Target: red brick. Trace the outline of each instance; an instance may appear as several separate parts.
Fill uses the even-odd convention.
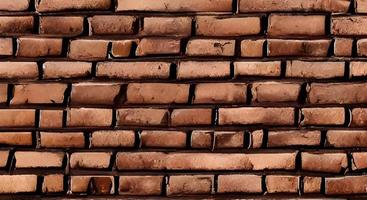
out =
[[[286,67],[286,77],[303,78],[328,79],[331,78],[343,77],[344,76],[345,64],[344,62],[312,62],[293,60],[295,61],[288,61]]]
[[[14,97],[12,98],[10,103],[13,105],[30,104],[59,104],[63,103],[64,99],[64,94],[67,87],[67,85],[66,84],[56,83],[48,83],[44,84],[38,83],[32,83],[30,84],[15,85],[14,88]]]
[[[75,36],[79,35],[83,33],[83,22],[84,18],[79,16],[41,16],[40,19],[39,32],[40,34],[51,35],[71,36]]]
[[[364,194],[366,193],[367,181],[367,176],[355,176],[335,177],[329,177],[325,178],[325,193],[328,195],[336,195],[357,194]]]
[[[0,84],[0,103],[6,103],[7,101],[8,85],[6,84]]]
[[[268,29],[268,35],[273,36],[320,36],[325,35],[325,16],[321,15],[310,15],[306,16],[300,15],[286,15],[272,14],[269,16]]]
[[[122,195],[160,195],[162,192],[163,176],[120,176],[119,179],[119,194]]]
[[[252,84],[251,92],[252,90],[252,101],[255,102],[297,102],[297,101],[299,97],[301,88],[301,84],[299,83],[274,82],[256,82]]]
[[[330,108],[303,108],[301,109],[301,113],[303,117],[303,120],[301,121],[301,125],[343,125],[345,122],[345,113],[344,108],[340,108],[332,107]]]
[[[263,55],[263,49],[265,41],[264,39],[260,39],[256,40],[242,40],[241,43],[241,56],[244,57],[262,57]]]
[[[157,36],[178,36],[187,37],[191,35],[192,18],[188,17],[145,17],[144,20],[144,26],[141,32],[142,35]]]
[[[309,193],[320,193],[321,191],[322,178],[320,177],[313,177],[307,176],[303,178],[303,192],[308,194]]]
[[[18,38],[18,47],[17,56],[24,57],[35,57],[54,56],[60,56],[62,52],[62,39],[58,38],[38,38],[24,37],[20,37],[22,38]]]
[[[112,105],[116,102],[118,102],[118,95],[120,91],[121,86],[120,84],[102,83],[90,83],[84,82],[86,83],[80,83],[74,84],[72,85],[71,98],[71,104],[74,105]]]
[[[366,127],[367,123],[367,109],[365,108],[356,108],[352,110],[352,115],[351,126],[354,127]]]
[[[294,116],[295,118],[294,108],[276,108],[248,107],[241,108],[219,108],[219,125],[233,125],[237,124],[246,125],[254,124],[271,125],[294,125]],[[282,115],[282,118],[277,117]]]
[[[367,56],[367,39],[361,39],[357,41],[357,52],[358,56]]]
[[[1,23],[0,30],[0,35],[12,35],[25,34],[29,34],[33,32],[34,20],[33,16],[1,16],[0,19],[0,25]]]
[[[116,166],[118,170],[144,170],[142,169],[149,170],[161,170],[165,168],[166,160],[166,153],[162,152],[135,152],[131,153],[127,152],[118,152],[116,156]]]
[[[262,180],[261,176],[254,175],[236,174],[233,174],[229,175],[219,175],[218,178],[218,193],[261,193],[262,191]]]
[[[367,153],[365,152],[353,152],[352,155],[352,169],[355,170],[359,170],[366,169],[367,167],[367,161],[366,163]]]
[[[72,10],[70,11],[83,10],[108,10],[111,6],[111,0],[81,0],[75,1],[55,0],[36,0],[35,4],[36,6],[36,10],[39,12],[52,12],[65,11]]]
[[[38,67],[36,62],[0,62],[0,78],[5,79],[37,79],[39,75],[38,71]]]
[[[95,40],[83,39],[79,39],[77,40],[71,40],[69,45],[69,49],[68,56],[70,59],[77,60],[88,60],[86,61],[102,60],[106,58],[107,56],[108,47],[109,41],[103,40]]]
[[[301,154],[302,160],[302,170],[317,172],[338,173],[342,172],[342,171],[348,167],[348,161],[347,154],[343,153],[312,153],[304,152]]]
[[[135,143],[135,135],[134,131],[117,130],[109,131],[111,130],[107,130],[103,131],[99,131],[93,132],[91,139],[91,147],[97,148],[102,147],[100,148],[107,147],[134,147]]]
[[[84,133],[82,132],[41,132],[40,135],[40,145],[41,147],[50,148],[81,148],[85,147],[85,142]]]
[[[48,61],[43,64],[42,69],[43,67],[43,78],[46,79],[50,79],[69,78],[79,78],[88,77],[91,73],[92,63],[82,62],[58,62]]]
[[[232,0],[198,0],[194,1],[178,0],[164,0],[157,2],[153,2],[149,0],[117,0],[117,6],[116,11],[145,11],[168,12],[223,12],[227,11],[232,12]]]
[[[197,84],[195,90],[195,94],[193,103],[195,104],[216,103],[228,103],[235,104],[246,103],[246,92],[247,86],[246,84],[238,83],[200,83],[202,84]]]
[[[40,120],[39,124],[40,128],[62,128],[63,118],[63,110],[41,110],[40,113]]]
[[[52,174],[44,176],[44,180],[42,186],[42,192],[45,193],[54,193],[63,192],[64,190],[64,178],[63,174]]]
[[[196,109],[174,109],[171,114],[171,125],[174,126],[199,125],[211,125],[212,119],[212,110],[210,109],[202,109],[198,108]]]
[[[183,61],[178,63],[177,70],[177,79],[181,80],[186,79],[213,79],[226,78],[230,76],[230,62],[221,61],[219,62],[209,62],[187,61]]]
[[[327,146],[338,148],[344,148],[363,147],[367,147],[367,131],[361,130],[329,130],[327,133],[326,138]]]
[[[235,131],[219,131],[214,133],[214,148],[216,149],[235,148],[243,148],[244,146],[244,140],[245,136],[243,131],[233,132]]]
[[[367,101],[367,97],[364,95],[367,91],[367,84],[361,83],[312,83],[308,89],[308,94],[307,99],[309,103],[314,104],[351,104],[366,103]]]
[[[167,196],[177,196],[199,194],[211,194],[214,181],[214,176],[208,175],[192,175],[194,176],[186,175],[177,175],[173,176],[170,176],[168,181],[167,188]]]
[[[269,39],[268,42],[268,56],[297,56],[320,57],[326,57],[328,53],[329,45],[330,47],[331,41],[329,40],[293,40],[273,39]]]
[[[72,153],[70,157],[70,167],[73,168],[84,168],[88,169],[92,168],[99,169],[105,169],[109,167],[110,163],[111,153],[109,152],[82,152],[78,153]]]
[[[214,132],[212,131],[198,130],[194,130],[191,135],[191,146],[192,148],[205,149],[212,149],[213,145],[213,136]]]
[[[133,104],[174,104],[187,103],[189,99],[189,90],[190,84],[180,84],[158,83],[132,83],[127,85],[127,89],[126,96],[127,94],[127,99],[126,103]]]
[[[94,195],[109,195],[114,194],[114,180],[113,176],[71,176],[70,181],[71,179],[70,184],[71,192],[74,193],[80,193]]]
[[[270,147],[277,147],[296,146],[319,146],[321,142],[321,132],[319,131],[297,130],[292,130],[290,131],[270,131],[268,134],[268,142],[267,146]]]
[[[67,126],[70,127],[104,127],[111,126],[112,122],[112,110],[110,109],[103,109],[83,108],[71,108],[67,113]]]
[[[0,111],[0,127],[34,127],[35,125],[35,110],[29,109],[3,109],[1,110]]]
[[[356,13],[367,13],[367,8],[366,10],[367,2],[364,0],[356,0],[355,3],[355,9]]]
[[[4,0],[0,2],[0,10],[5,11],[24,11],[28,9],[30,1],[28,0],[16,0],[18,1],[10,0]]]
[[[135,126],[160,126],[167,125],[168,123],[169,118],[169,114],[168,110],[164,109],[158,109],[146,108],[148,109],[140,108],[132,108],[130,109],[118,109],[117,112],[117,125],[120,126],[124,126],[128,125]]]
[[[260,21],[260,17],[229,17],[207,16],[197,16],[196,19],[196,35],[207,36],[235,36],[254,35],[259,34],[261,30]]]
[[[214,39],[193,39],[188,42],[186,49],[186,55],[191,56],[234,56],[235,54],[235,40],[228,40],[220,39],[222,40]]]
[[[366,35],[367,33],[367,27],[366,29],[367,21],[367,17],[363,16],[343,16],[339,17],[333,16],[332,19],[331,26],[331,30],[332,34],[336,35],[355,36],[362,35]]]
[[[258,76],[275,77],[280,76],[281,72],[281,62],[277,61],[272,61],[274,62],[234,62],[234,73],[235,77],[246,76]]]
[[[264,142],[264,131],[262,130],[256,130],[252,132],[251,131],[250,139],[251,139],[250,143],[250,147],[253,148],[258,149],[256,148],[261,148]]]
[[[37,188],[37,175],[0,175],[0,194],[4,194],[25,193],[36,192]]]
[[[15,146],[31,146],[33,142],[32,141],[32,132],[1,132],[0,137],[0,144],[4,145]]]
[[[350,62],[350,72],[349,76],[350,78],[357,77],[363,77],[367,76],[367,62],[363,62],[353,61],[354,62]]]
[[[97,64],[97,77],[104,77],[116,79],[168,79],[170,72],[170,63],[164,62],[101,62]]]
[[[334,55],[337,56],[352,56],[353,43],[353,39],[347,38],[335,38],[334,45]]]
[[[94,35],[107,35],[116,34],[120,35],[125,34],[133,34],[134,32],[134,22],[136,21],[136,17],[131,16],[115,15],[96,15],[94,16],[89,18],[90,29],[90,33]]]
[[[0,55],[9,56],[13,55],[13,43],[12,38],[0,38]]]
[[[65,156],[63,152],[42,152],[22,151],[16,151],[15,154],[16,163],[15,166],[17,168],[50,168],[52,167],[57,168],[61,168],[63,163],[64,156]]]
[[[7,164],[9,155],[9,151],[0,151],[0,168],[5,168]]]
[[[299,178],[298,176],[294,176],[274,175],[269,175],[267,176],[266,177],[266,182],[267,192],[270,193],[298,193],[299,189]]]
[[[177,131],[142,131],[140,138],[141,138],[141,146],[143,147],[164,148],[185,148],[186,146],[186,138],[187,136],[185,132]]]
[[[161,55],[179,54],[180,52],[180,41],[179,39],[159,38],[144,38],[139,41],[139,42],[138,46],[136,50],[136,56],[141,56],[158,55],[163,54]]]
[[[132,40],[119,40],[117,41],[112,41],[112,44],[111,53],[113,57],[119,57],[117,58],[125,57],[129,57],[131,53],[133,45],[136,42]]]

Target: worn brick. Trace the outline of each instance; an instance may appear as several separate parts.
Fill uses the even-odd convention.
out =
[[[1,16],[0,19],[0,35],[14,35],[25,34],[29,34],[33,32],[34,20],[33,16]],[[3,3],[3,2],[4,1],[0,2]]]
[[[120,35],[127,34],[133,34],[134,32],[134,24],[136,19],[137,18],[133,16],[115,15],[95,15],[95,16],[88,18],[90,26],[90,34],[95,35],[107,35],[116,34]]]
[[[8,85],[6,84],[0,84],[0,103],[6,103],[7,101]]]
[[[58,62],[48,61],[43,64],[42,69],[43,67],[43,78],[46,79],[55,79],[74,78],[82,78],[90,76],[92,67],[92,63],[84,62]]]
[[[36,62],[0,62],[0,78],[5,79],[37,79],[39,75],[38,70],[38,66]]]
[[[138,46],[136,50],[136,56],[140,56],[157,55],[161,54],[164,55],[179,54],[180,52],[180,41],[179,39],[159,38],[144,38],[139,41]]]
[[[105,77],[115,79],[168,79],[170,72],[170,63],[166,62],[101,62],[97,64],[97,69],[96,71],[97,77]]]
[[[309,103],[314,104],[350,104],[367,103],[367,96],[364,95],[367,91],[367,84],[361,83],[312,83],[308,89],[308,94],[307,99]]]
[[[293,176],[275,175],[267,175],[265,180],[266,184],[267,192],[270,193],[297,193],[299,190],[299,177],[297,176]]]
[[[254,175],[238,174],[232,174],[228,175],[219,175],[218,178],[218,193],[261,193],[262,191],[262,181],[261,176]]]
[[[292,61],[287,61],[286,68],[286,77],[299,78],[305,78],[324,79],[335,78],[344,76],[345,64],[344,62],[314,62],[302,61],[294,60]]]
[[[181,80],[188,79],[216,79],[225,78],[230,76],[230,62],[221,61],[217,62],[212,62],[208,61],[204,62],[194,61],[183,61],[178,63],[177,70],[177,79]]]
[[[264,142],[264,131],[262,130],[254,130],[256,131],[252,131],[250,135],[251,142],[250,143],[250,147],[253,148],[258,149],[256,148],[261,148]]]
[[[88,61],[101,60],[105,59],[107,56],[108,47],[109,41],[105,40],[98,40],[82,39],[78,39],[76,40],[71,40],[69,45],[69,49],[68,56],[70,59],[77,60],[84,60]]]
[[[147,147],[160,148],[158,147],[165,148],[182,148],[186,147],[186,139],[187,135],[185,132],[179,131],[142,131],[141,136],[140,134],[141,142],[141,146],[143,147]]]
[[[120,90],[121,86],[120,84],[108,83],[78,83],[72,85],[71,96],[71,104],[74,105],[112,105],[119,100],[118,97]]]
[[[75,36],[79,35],[83,33],[83,22],[84,18],[79,16],[41,16],[40,19],[39,32],[40,34],[51,35],[71,36]]]
[[[321,189],[322,179],[321,177],[313,177],[307,176],[303,178],[303,192],[307,194],[310,193],[320,193]]]
[[[367,22],[367,17],[363,16],[343,16],[339,17],[333,16],[332,19],[331,26],[331,30],[332,34],[336,35],[355,36],[361,35],[365,35],[367,34],[367,30],[366,26]]]
[[[64,1],[66,0],[36,0],[35,4],[36,6],[36,10],[39,12],[55,12],[71,10],[71,11],[86,10],[108,10],[111,6],[111,0],[80,0],[76,1],[70,0]]]
[[[42,186],[42,192],[45,193],[56,193],[63,192],[64,190],[64,178],[63,174],[52,174],[44,176],[44,180]]]
[[[273,36],[320,36],[325,35],[325,15],[310,15],[306,16],[302,15],[287,15],[271,14],[269,18],[268,29],[268,35]]]
[[[40,111],[40,115],[39,124],[40,128],[62,128],[63,120],[63,110],[42,110]]]
[[[212,110],[210,109],[199,108],[195,109],[174,109],[171,114],[171,125],[174,126],[198,125],[211,125],[212,119]]]
[[[274,39],[269,39],[268,42],[268,46],[267,53],[268,51],[268,56],[298,56],[321,57],[326,57],[328,53],[329,45],[330,47],[331,41],[329,40],[296,40]]]
[[[82,132],[41,132],[40,135],[40,146],[46,148],[82,148],[85,146],[85,142],[84,133]]]
[[[299,83],[274,82],[256,82],[254,83],[253,83],[251,88],[252,96],[252,101],[255,102],[297,102],[297,101],[299,97],[301,88],[301,84]]]
[[[71,192],[74,193],[78,193],[94,195],[109,195],[114,194],[114,180],[113,176],[71,176],[70,181],[71,179],[70,184]]]
[[[17,168],[52,168],[50,167],[57,168],[61,168],[63,164],[64,154],[63,152],[42,152],[22,151],[16,151],[15,154],[16,163],[15,166]]]
[[[0,112],[0,127],[34,127],[35,125],[35,110],[31,109],[1,109]]]
[[[334,45],[334,55],[337,56],[352,56],[353,46],[353,39],[347,38],[335,38]]]
[[[191,56],[234,56],[235,54],[235,40],[213,39],[193,39],[188,42],[186,49],[186,55]]]
[[[364,194],[366,193],[367,181],[367,176],[354,176],[334,177],[329,177],[325,178],[325,193],[328,195],[337,195],[358,194]]]
[[[9,155],[9,151],[0,151],[0,168],[5,168],[7,164]]]
[[[191,134],[191,146],[192,148],[205,149],[211,149],[213,146],[213,136],[214,132],[212,131],[198,130],[194,130]]]
[[[119,57],[117,58],[125,57],[129,57],[131,53],[134,42],[133,40],[119,40],[117,41],[112,41],[111,53],[113,57]]]
[[[25,193],[36,192],[37,188],[37,175],[30,175],[24,174],[26,175],[0,175],[0,194],[4,194]]]
[[[367,167],[367,161],[366,163],[367,153],[365,152],[353,152],[352,155],[352,169],[355,170],[359,170],[366,169]]]
[[[332,107],[330,108],[303,108],[301,109],[301,113],[303,117],[303,120],[301,121],[301,125],[343,125],[345,122],[345,113],[344,108],[340,108]]]
[[[111,155],[113,153],[107,152],[82,152],[78,153],[72,153],[70,157],[70,167],[73,168],[84,168],[88,169],[92,168],[99,169],[104,169],[109,168]]]
[[[18,38],[18,50],[16,55],[22,57],[36,57],[55,56],[60,56],[62,52],[62,39],[58,38],[40,38],[24,37],[20,37],[22,38]]]
[[[350,72],[349,76],[350,78],[357,77],[362,77],[367,76],[367,62],[363,62],[353,61],[354,62],[350,62]]]
[[[367,109],[365,108],[356,108],[352,110],[352,116],[351,125],[353,127],[365,127],[367,124]]]
[[[5,11],[24,11],[28,9],[29,8],[30,0],[4,0],[0,2],[0,10]]]
[[[246,103],[247,84],[239,83],[200,83],[202,84],[197,84],[195,88],[195,94],[193,102],[194,104],[217,103],[228,103],[235,104]]]
[[[13,43],[12,38],[0,38],[0,55],[9,56],[13,55]]]
[[[12,98],[10,103],[13,105],[30,104],[59,104],[63,103],[64,99],[64,94],[67,87],[67,85],[66,84],[56,83],[48,83],[44,84],[38,83],[34,83],[30,84],[26,84],[16,85],[14,87],[14,97]]]
[[[145,17],[144,20],[144,26],[141,32],[142,35],[157,36],[176,36],[187,37],[191,35],[192,18],[188,17]]]
[[[146,108],[148,109],[140,108],[133,108],[129,109],[118,109],[117,112],[117,125],[120,126],[130,125],[134,126],[160,126],[167,125],[168,123],[169,118],[169,114],[168,110],[164,109],[158,109]]]
[[[67,111],[67,126],[70,127],[104,127],[111,126],[112,122],[112,110],[110,109],[104,109],[84,108],[72,108]]]
[[[214,133],[214,148],[216,149],[235,148],[243,148],[244,146],[244,144],[245,136],[243,131],[236,131],[238,132],[230,131],[219,131]]]
[[[162,192],[163,176],[120,176],[119,179],[119,194],[122,195],[160,195]]]
[[[242,40],[241,43],[241,56],[244,57],[262,57],[263,55],[265,39],[257,39],[255,40]]]
[[[111,130],[106,130],[104,131],[97,131],[93,132],[91,139],[91,147],[99,148],[108,147],[134,147],[135,143],[135,135],[134,131],[121,130],[117,130],[109,131]]]
[[[348,161],[347,154],[343,153],[314,153],[302,152],[301,156],[302,158],[302,170],[318,172],[339,173],[341,172],[348,167]]]
[[[319,131],[297,130],[292,130],[290,131],[269,131],[268,136],[268,141],[267,146],[270,147],[277,147],[296,146],[319,146],[321,142],[321,132]]]
[[[167,195],[170,196],[192,195],[194,194],[198,195],[199,194],[210,194],[212,191],[212,189],[214,181],[214,176],[208,175],[173,175],[175,176],[170,176],[168,181],[167,188]]]
[[[355,3],[355,9],[356,13],[367,13],[367,8],[366,10],[367,2],[367,1],[363,0],[356,0]]]
[[[4,145],[15,146],[31,146],[33,142],[32,139],[32,132],[1,132],[0,135],[0,144]]]
[[[281,72],[281,62],[277,61],[273,61],[275,62],[235,62],[234,65],[234,73],[235,77],[246,76],[260,76],[273,77],[280,76]]]
[[[367,147],[367,131],[361,130],[329,130],[328,132],[327,130],[326,138],[327,146],[329,146],[337,148],[341,148],[362,147]]]
[[[357,41],[357,52],[358,56],[367,56],[367,39],[361,39]]]

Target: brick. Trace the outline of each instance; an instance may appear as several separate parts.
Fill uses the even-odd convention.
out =
[[[367,123],[367,109],[363,108],[354,108],[352,111],[352,115],[351,126],[354,127],[366,127]]]
[[[116,130],[111,131],[107,130],[103,131],[97,131],[93,132],[91,139],[91,147],[97,148],[110,147],[134,147],[135,143],[135,135],[134,131]]]
[[[198,108],[196,109],[174,109],[171,114],[171,125],[174,126],[199,125],[211,125],[212,121],[212,110],[210,109],[202,109]]]
[[[37,12],[54,12],[65,11],[90,10],[108,10],[111,6],[111,0],[82,0],[74,1],[54,0],[37,0],[35,3]]]
[[[263,52],[265,40],[261,39],[257,39],[259,40],[242,40],[241,43],[241,56],[244,57],[261,57],[263,56]]]
[[[64,154],[63,152],[41,152],[21,151],[16,151],[15,154],[16,163],[15,166],[17,168],[61,168],[63,164]]]
[[[9,155],[9,151],[0,151],[0,168],[5,168],[7,164]]]
[[[330,108],[303,108],[301,109],[301,113],[303,117],[303,120],[301,121],[301,125],[305,126],[306,125],[343,125],[345,122],[345,113],[344,108],[340,108],[332,107]]]
[[[14,35],[25,34],[29,34],[33,32],[34,20],[33,16],[1,16],[0,19],[0,25],[1,23],[0,30],[0,35]]]
[[[120,176],[119,179],[119,194],[122,195],[160,195],[162,192],[163,176]]]
[[[244,144],[245,136],[243,131],[233,132],[235,131],[219,131],[214,133],[214,148],[217,149],[236,148],[243,148],[244,146]]]
[[[0,55],[9,56],[13,55],[13,43],[12,38],[0,38]]]
[[[325,15],[310,15],[306,16],[298,15],[284,15],[272,14],[269,16],[268,29],[268,35],[273,36],[320,36],[325,35]]]
[[[299,178],[298,176],[294,176],[274,175],[267,175],[265,180],[268,194],[269,193],[298,193],[299,189]]]
[[[319,131],[297,130],[292,130],[290,131],[269,131],[268,136],[268,141],[267,146],[270,147],[277,147],[296,146],[319,146],[321,143],[321,132]]]
[[[98,169],[105,169],[109,167],[110,163],[111,155],[113,153],[107,152],[81,152],[79,153],[72,153],[70,157],[70,167],[73,168],[82,168],[89,169],[93,168]]]
[[[0,103],[6,103],[7,101],[8,85],[6,84],[0,84]]]
[[[186,49],[186,55],[191,56],[234,56],[235,54],[235,40],[228,40],[220,39],[222,40],[214,39],[193,39],[188,42]]]
[[[45,193],[54,193],[63,192],[64,190],[64,178],[63,174],[52,174],[44,176],[44,180],[42,186],[42,192]]]
[[[251,141],[250,142],[250,147],[253,148],[258,149],[256,148],[261,148],[264,142],[264,131],[262,130],[256,130],[252,132],[251,131],[250,137]]]
[[[70,59],[77,60],[84,60],[89,61],[102,60],[106,58],[107,56],[108,47],[109,41],[103,40],[96,40],[82,39],[78,39],[76,40],[71,40],[69,45],[69,49],[68,56]]]
[[[248,0],[240,0],[239,7],[239,12],[274,12],[278,11],[287,12],[291,11],[296,12],[329,12],[344,13],[348,12],[349,7],[350,3],[350,0],[296,0],[298,1],[290,0],[281,1],[275,0],[260,0],[256,1]]]
[[[127,99],[126,103],[133,104],[180,104],[187,103],[189,99],[189,90],[190,84],[181,84],[159,83],[130,83],[127,87],[126,96],[127,94]]]
[[[70,185],[72,194],[73,193],[81,193],[93,195],[109,195],[114,194],[114,180],[113,176],[71,176],[71,180]]]
[[[350,72],[349,76],[350,78],[357,77],[363,77],[367,76],[367,64],[366,62],[362,62],[354,61],[352,62],[350,62]]]
[[[341,173],[342,171],[348,167],[348,161],[347,154],[343,153],[314,153],[302,152],[301,156],[302,158],[302,170],[317,172],[337,173]]]
[[[81,148],[85,147],[85,142],[84,133],[82,132],[41,132],[40,135],[40,146],[46,148]]]
[[[358,56],[367,56],[367,39],[361,39],[357,41],[357,52]]]
[[[120,40],[116,41],[112,41],[111,53],[113,57],[119,57],[117,58],[125,57],[129,57],[131,53],[133,45],[135,42],[131,40]]]
[[[32,132],[1,132],[0,135],[0,144],[10,146],[31,146],[33,142],[32,139]]]
[[[145,17],[144,20],[144,26],[141,32],[142,35],[157,36],[170,36],[187,37],[191,35],[192,19],[193,18],[187,17]]]
[[[170,63],[166,62],[101,62],[97,64],[97,69],[96,71],[97,77],[105,77],[115,79],[168,79],[170,72]]]
[[[177,131],[142,131],[141,136],[140,134],[141,142],[141,147],[166,148],[185,148],[186,146],[186,138],[187,136],[185,132]]]
[[[70,127],[104,127],[111,126],[112,122],[112,110],[110,109],[103,109],[83,108],[71,108],[67,113],[67,126]]]
[[[18,50],[16,55],[22,57],[35,57],[56,56],[60,56],[62,52],[62,39],[58,38],[38,38],[24,37],[20,37],[22,38],[18,38]]]
[[[162,152],[146,152],[148,153],[140,152],[135,152],[131,153],[127,152],[118,152],[116,156],[116,166],[118,170],[161,170],[165,168],[166,160],[166,153]]]
[[[259,34],[261,30],[260,21],[260,17],[229,17],[207,16],[196,16],[196,35],[205,36],[235,36],[254,35]]]
[[[366,163],[367,153],[365,152],[353,152],[352,155],[352,169],[355,170],[359,170],[366,169],[367,167],[367,161]]]
[[[308,194],[309,193],[320,193],[321,189],[322,179],[321,177],[313,177],[307,176],[303,178],[303,192]]]
[[[10,0],[2,0],[0,4],[0,10],[5,11],[24,11],[28,9],[29,7],[29,0],[16,0],[18,1]]]
[[[366,193],[367,181],[367,176],[354,176],[334,177],[329,177],[325,178],[325,193],[328,195],[336,195],[357,194],[364,194]]]
[[[252,96],[252,101],[255,102],[297,102],[298,99],[300,95],[301,88],[301,84],[299,83],[274,82],[256,82],[254,83],[253,83],[251,88]]]
[[[219,108],[219,125],[233,125],[237,124],[244,125],[256,124],[267,125],[294,125],[294,116],[295,118],[294,108],[276,108],[246,107],[241,108]],[[282,118],[277,117],[282,115]]]
[[[192,148],[205,149],[212,149],[213,145],[213,136],[214,132],[212,131],[198,130],[194,130],[191,134],[191,146]]]
[[[366,10],[367,2],[364,0],[356,0],[355,3],[355,9],[356,13],[367,13],[367,8]]]
[[[334,55],[337,56],[352,56],[353,46],[353,39],[347,38],[335,38],[334,45]]]
[[[308,94],[307,99],[309,103],[314,104],[351,104],[366,103],[367,101],[367,97],[364,95],[367,91],[367,84],[361,83],[312,83],[308,89]]]
[[[149,0],[118,0],[117,5],[116,11],[144,11],[167,12],[221,12],[232,11],[232,0],[198,0],[194,2],[190,1],[180,0],[164,0],[157,2],[153,2]]]
[[[268,56],[297,56],[320,57],[326,57],[328,54],[328,50],[331,43],[331,41],[329,40],[293,40],[273,39],[269,39],[268,42],[268,46],[267,53],[268,51]]]
[[[134,24],[136,20],[136,17],[132,16],[114,15],[95,15],[95,16],[88,18],[90,27],[90,34],[95,35],[109,35],[116,34],[120,35],[127,34],[133,34],[134,32]]]
[[[89,83],[86,82],[82,83],[72,84],[71,97],[71,104],[74,105],[112,105],[119,102],[118,96],[120,91],[121,86],[120,84],[108,83]]]
[[[82,78],[90,76],[91,73],[92,63],[82,62],[56,62],[48,61],[43,64],[42,69],[43,67],[43,78],[46,79],[51,79],[70,78]]]
[[[136,50],[136,56],[140,56],[159,55],[170,55],[179,54],[180,52],[180,41],[179,39],[159,38],[144,38],[139,41],[138,46]]]
[[[363,147],[367,147],[367,131],[361,130],[328,130],[326,136],[327,147],[328,146],[336,148],[344,148]]]
[[[39,32],[40,34],[51,35],[71,36],[75,36],[79,35],[83,33],[83,24],[84,18],[79,16],[41,16],[40,19]],[[54,25],[57,24],[57,26]]]
[[[37,188],[37,175],[0,175],[0,193],[2,194],[6,194],[23,193],[36,192]]]
[[[237,77],[246,76],[256,76],[275,77],[280,76],[281,72],[281,62],[277,61],[274,61],[270,62],[234,62],[234,75],[237,79]]]
[[[286,68],[286,77],[299,78],[305,78],[324,79],[335,78],[344,76],[345,64],[344,62],[311,62],[294,60],[292,61],[287,61]]]
[[[221,61],[219,62],[212,62],[208,61],[204,62],[192,61],[183,61],[178,63],[177,70],[177,79],[181,80],[188,79],[213,79],[228,78],[230,75],[230,62]]]
[[[40,128],[62,128],[63,122],[63,110],[41,110],[40,113],[40,120],[39,124]]]
[[[3,109],[1,110],[0,111],[0,127],[34,127],[35,125],[35,110],[29,109]]]
[[[168,181],[167,188],[167,196],[177,196],[199,194],[211,194],[214,181],[214,176],[208,175],[176,175],[174,176],[170,176]]]
[[[193,101],[194,104],[218,103],[228,103],[235,104],[246,103],[247,84],[237,83],[201,83],[196,85],[195,90],[195,95]]]
[[[169,116],[169,114],[168,110],[164,109],[158,109],[146,108],[148,109],[140,108],[133,108],[129,109],[118,109],[117,112],[117,125],[120,126],[124,126],[128,125],[135,126],[163,126],[168,124]]]
[[[261,176],[254,175],[238,174],[233,174],[229,175],[219,175],[218,178],[218,190],[217,192],[221,194],[224,193],[262,193],[262,181]]]
[[[352,36],[367,35],[367,30],[366,26],[367,22],[367,17],[363,16],[344,16],[338,17],[334,16],[332,17],[331,28],[331,33],[338,36],[342,35],[347,36]]]
[[[36,62],[0,62],[0,78],[5,79],[37,79],[39,75],[38,70],[38,66]]]
[[[67,85],[66,84],[54,83],[48,83],[44,84],[38,83],[32,83],[30,84],[15,85],[14,88],[14,97],[11,99],[10,104],[14,105],[31,104],[59,104],[63,103],[64,99],[64,94],[67,87]]]

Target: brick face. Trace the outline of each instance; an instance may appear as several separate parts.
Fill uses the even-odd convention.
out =
[[[268,34],[271,36],[317,36],[325,34],[325,16],[320,16],[316,15],[310,16],[303,16],[281,15],[274,15],[269,16]]]

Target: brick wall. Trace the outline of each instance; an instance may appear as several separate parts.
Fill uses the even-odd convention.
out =
[[[0,0],[0,197],[79,197],[83,195],[121,198],[133,196],[170,197],[185,196],[235,198],[257,197],[268,198],[313,197],[317,198],[364,196],[367,192],[367,81],[367,38],[367,0]]]

